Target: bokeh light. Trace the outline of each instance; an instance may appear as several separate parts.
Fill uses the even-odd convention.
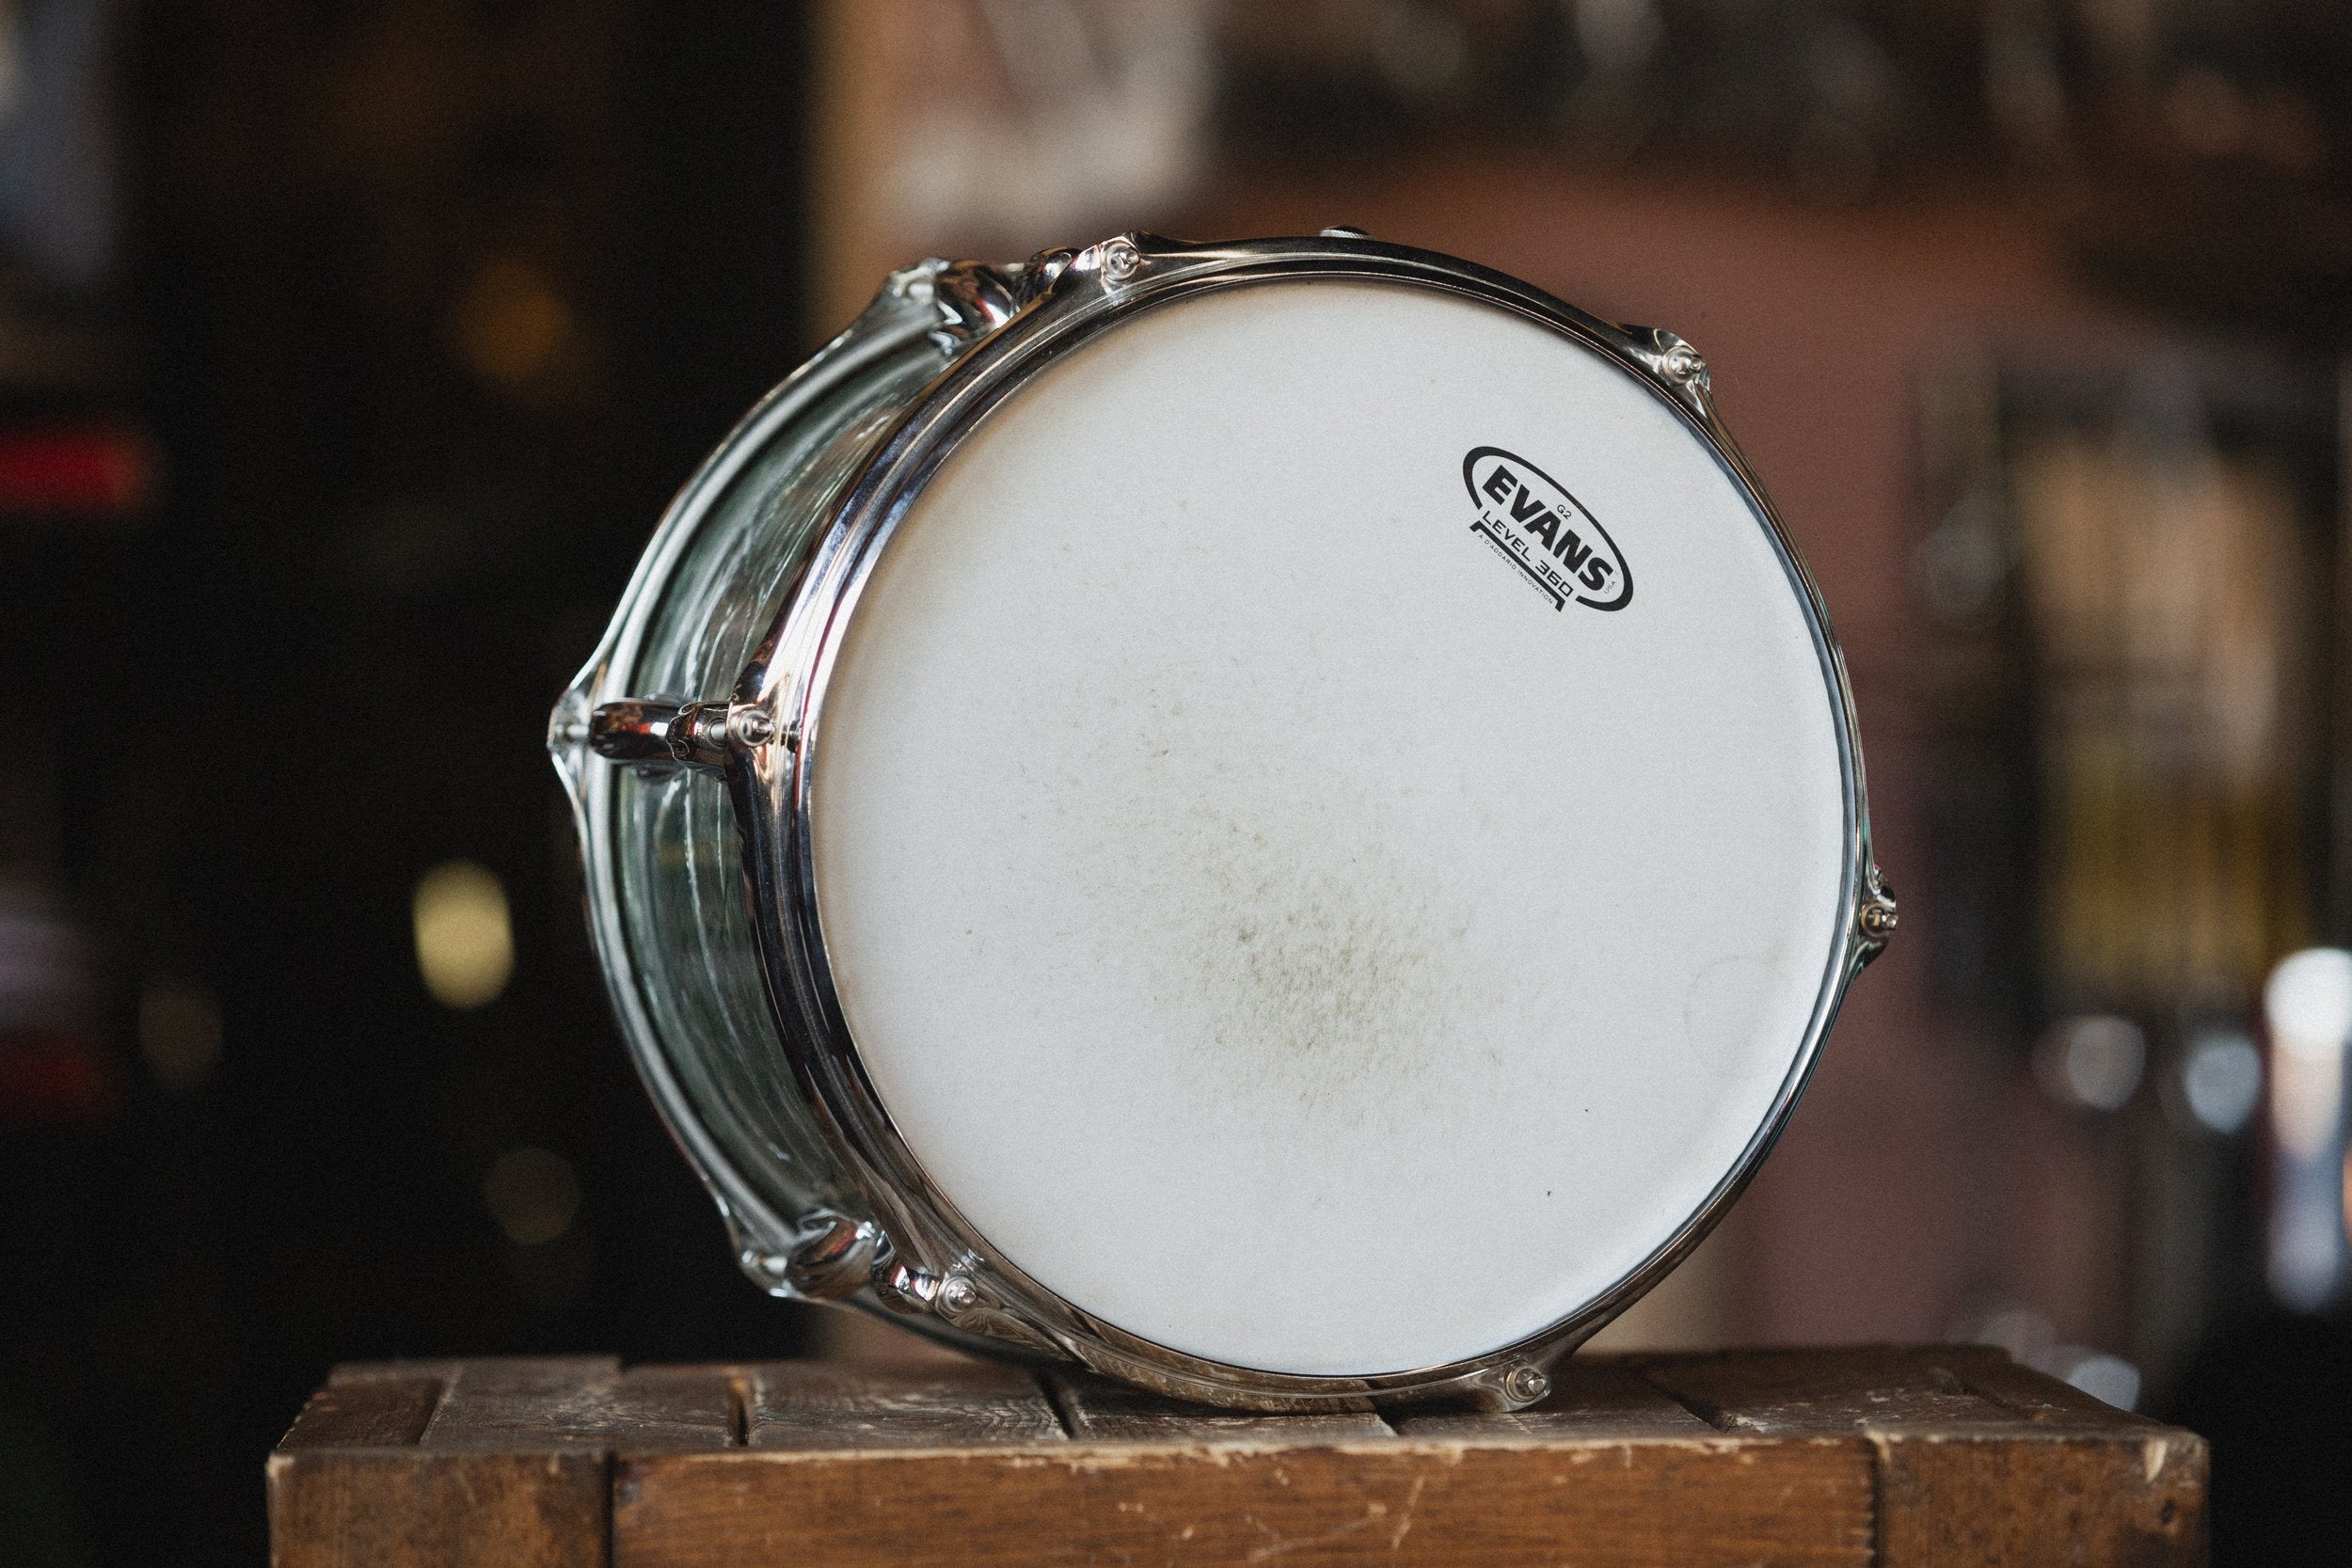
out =
[[[223,1029],[217,1004],[207,990],[183,981],[158,978],[148,983],[141,992],[138,1018],[138,1041],[141,1058],[160,1088],[170,1095],[185,1094],[201,1086],[213,1074],[221,1054]]]
[[[428,991],[444,1006],[460,1010],[481,1007],[500,996],[512,977],[515,957],[508,900],[497,876],[470,861],[453,861],[433,867],[417,883],[412,907],[416,956],[420,973]]]
[[[2277,965],[2265,987],[2265,1008],[2272,1048],[2269,1111],[2277,1155],[2271,1174],[2268,1276],[2275,1296],[2296,1312],[2315,1313],[2327,1310],[2342,1291],[2352,1253],[2347,1247],[2344,1170],[2345,1133],[2344,1076],[2347,1039],[2352,1039],[2352,951],[2313,947],[2291,954]]]
[[[2344,1050],[2352,1032],[2352,952],[2332,948],[2312,948],[2292,954],[2279,963],[2265,986],[2265,1004],[2275,1057],[2272,1088],[2273,1127],[2281,1147],[2298,1159],[2322,1156],[2341,1119]]]
[[[540,1147],[521,1147],[503,1153],[491,1164],[484,1180],[483,1196],[490,1215],[510,1241],[518,1247],[539,1246],[557,1239],[570,1229],[579,1211],[580,1193],[576,1168],[567,1158]]]
[[[2216,1133],[2230,1135],[2242,1130],[2259,1101],[2262,1085],[2262,1058],[2250,1039],[2241,1032],[2233,1031],[2201,1036],[2191,1042],[2181,1068],[2181,1094],[2197,1124]]]
[[[2036,1051],[2035,1069],[2044,1091],[2059,1103],[2086,1110],[2113,1113],[2128,1102],[2140,1082],[2148,1052],[2142,1028],[2129,1019],[2114,1014],[2090,1014],[2065,1019],[2045,1037]]]

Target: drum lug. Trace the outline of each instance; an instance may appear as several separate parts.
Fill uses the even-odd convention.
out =
[[[1082,250],[1065,247],[1044,250],[1011,271],[1017,275],[1020,302],[1025,306],[1048,297],[1064,286],[1090,280],[1099,289],[1114,293],[1137,279],[1157,259],[1179,247],[1155,236],[1138,233],[1118,235]]]
[[[586,738],[591,749],[605,758],[660,771],[681,765],[721,771],[734,755],[780,742],[789,748],[797,742],[793,725],[778,725],[771,709],[760,704],[692,703],[663,698],[603,703],[588,718]]]
[[[1653,379],[1677,400],[1703,416],[1710,416],[1711,377],[1703,356],[1685,340],[1667,329],[1630,326],[1624,328],[1629,340],[1629,353]]]
[[[1147,246],[1165,247],[1165,243],[1147,236],[1119,235],[1082,251],[1061,248],[1042,251],[1025,263],[1000,266],[972,261],[929,261],[893,275],[884,288],[885,296],[932,306],[940,321],[930,336],[942,351],[956,355],[998,330],[1022,309],[1053,293],[1072,275],[1090,277],[1105,288],[1117,289],[1136,279],[1149,265]]]
[[[1858,951],[1862,962],[1867,963],[1883,952],[1887,941],[1898,926],[1898,904],[1880,869],[1874,863],[1867,866],[1863,895],[1856,907],[1855,922],[1859,936]]]
[[[903,1315],[912,1316],[929,1312],[939,1287],[938,1275],[899,1262],[885,1238],[870,1268],[870,1283],[876,1296],[884,1307]]]
[[[784,1259],[779,1281],[794,1294],[818,1299],[836,1299],[850,1296],[867,1284],[879,1241],[879,1231],[871,1222],[860,1222],[840,1214],[819,1212],[812,1217],[803,1238]]]
[[[883,295],[931,306],[940,322],[930,334],[931,341],[946,353],[956,354],[1004,326],[1026,301],[1017,271],[974,261],[932,259],[890,276]]]
[[[1024,305],[1044,297],[1053,292],[1078,253],[1068,246],[1041,251],[1019,268],[1019,293]]]

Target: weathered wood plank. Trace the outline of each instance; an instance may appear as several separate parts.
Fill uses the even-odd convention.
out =
[[[1407,1439],[1452,1438],[1466,1441],[1490,1441],[1508,1437],[1565,1441],[1709,1437],[1716,1430],[1629,1369],[1608,1362],[1569,1361],[1555,1369],[1553,1391],[1540,1403],[1514,1413],[1450,1412],[1420,1415],[1401,1412],[1390,1417],[1391,1425]]]
[[[271,1455],[267,1469],[272,1568],[606,1568],[610,1464],[603,1452],[436,1452],[411,1448],[285,1450]]]
[[[281,1449],[405,1447],[414,1445],[422,1433],[443,1388],[441,1380],[430,1377],[389,1377],[361,1382],[332,1383],[313,1394],[279,1444]]]
[[[1082,1442],[1294,1445],[1383,1441],[1393,1438],[1393,1430],[1377,1414],[1345,1412],[1285,1415],[1253,1414],[1172,1401],[1085,1373],[1050,1372],[1043,1375],[1072,1438]]]
[[[1882,1560],[1889,1568],[1987,1562],[2090,1568],[2201,1563],[2206,1556],[2206,1446],[2194,1435],[2111,1410],[1987,1347],[1873,1348],[1644,1359],[1629,1364],[1724,1430],[1793,1436],[1846,1431],[1866,1436],[1876,1452],[1881,1497],[1878,1528]]]
[[[375,1413],[353,1422],[351,1440],[339,1444],[292,1443],[271,1457],[268,1469],[273,1568],[605,1568],[611,1460],[603,1444],[581,1440],[558,1413],[585,1387],[609,1388],[619,1375],[612,1357],[567,1360],[377,1363],[340,1367],[313,1403],[331,1400],[320,1430],[342,1424],[345,1410]],[[412,1420],[404,1427],[393,1417],[404,1402]]]
[[[849,1454],[746,1451],[620,1461],[613,1515],[614,1568],[1031,1568],[1041,1563],[1279,1564],[1285,1568],[1325,1568],[1376,1560],[1401,1568],[1477,1563],[1486,1568],[1695,1568],[1738,1562],[1865,1568],[1871,1557],[1871,1480],[1867,1447],[1853,1439],[1776,1443],[1715,1435],[1665,1443],[1498,1447],[1399,1441],[1297,1447],[1057,1444],[1025,1449]]]
[[[874,1450],[1056,1443],[1064,1440],[1063,1426],[1034,1376],[1022,1369],[983,1362],[930,1363],[899,1369],[859,1368],[801,1360],[746,1368],[748,1444],[754,1449],[777,1450],[850,1449]]]
[[[1959,1369],[1987,1360],[2008,1361],[2005,1353],[1981,1347],[1915,1348],[1866,1346],[1831,1350],[1797,1350],[1621,1358],[1618,1364],[1639,1374],[1722,1430],[1770,1435],[1807,1435],[1904,1427],[1937,1430],[2008,1424],[2011,1413],[1968,1391]]]
[[[1925,1434],[1880,1435],[1880,1536],[1883,1561],[1891,1568],[1994,1563],[2020,1568],[2191,1568],[2207,1559],[2205,1444],[2186,1433],[2158,1429],[2158,1434],[2109,1435],[2043,1432],[2002,1438]]]
[[[720,1368],[681,1368],[642,1370],[624,1375],[612,1358],[489,1359],[460,1363],[419,1443],[427,1449],[550,1450],[576,1449],[606,1450],[622,1444],[637,1450],[723,1449],[734,1443],[737,1419],[730,1373]]]
[[[2204,1560],[2206,1449],[2194,1435],[2111,1410],[1990,1350],[1875,1350],[1593,1358],[1563,1366],[1544,1404],[1508,1417],[1453,1411],[1375,1417],[1263,1417],[1184,1406],[1089,1378],[1057,1378],[1049,1391],[1026,1371],[976,1362],[886,1370],[806,1363],[620,1370],[609,1359],[388,1363],[342,1369],[306,1407],[268,1465],[277,1568],[681,1568],[1085,1562],[1613,1564],[1819,1563],[1928,1568],[1963,1564],[2195,1564]]]
[[[613,1386],[607,1435],[612,1446],[636,1452],[705,1450],[741,1446],[745,1442],[749,1387],[744,1367],[726,1365],[665,1365],[628,1368]]]
[[[622,1442],[640,1453],[727,1448],[739,1428],[731,1372],[725,1368],[662,1368],[624,1374],[610,1357],[379,1364],[343,1368],[311,1402],[268,1466],[274,1563],[277,1568],[597,1568],[608,1562],[611,1450]]]
[[[2078,1427],[2107,1431],[2135,1428],[2155,1430],[2163,1425],[2148,1418],[2120,1410],[2059,1380],[2024,1367],[2005,1356],[1974,1360],[1955,1368],[1956,1374],[1969,1391],[1994,1402],[2017,1417],[2039,1425]]]
[[[431,1378],[445,1383],[467,1362],[465,1358],[406,1358],[397,1360],[339,1363],[329,1370],[327,1386],[391,1379]],[[584,1366],[612,1367],[618,1365],[615,1357],[584,1357],[575,1359]]]
[[[420,1444],[437,1449],[529,1448],[536,1449],[605,1447],[603,1414],[621,1371],[616,1358],[486,1358],[461,1363],[453,1370],[438,1407]]]

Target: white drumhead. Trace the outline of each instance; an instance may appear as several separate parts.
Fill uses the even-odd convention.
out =
[[[1473,1358],[1543,1329],[1605,1293],[1674,1236],[1739,1162],[1790,1077],[1839,944],[1847,832],[1834,696],[1799,596],[1761,522],[1711,452],[1652,391],[1582,344],[1500,308],[1401,283],[1291,280],[1208,292],[1137,313],[1049,367],[982,420],[910,507],[858,600],[811,732],[813,849],[820,924],[850,1031],[884,1108],[940,1191],[1006,1259],[1090,1315],[1182,1353],[1276,1372],[1373,1375]]]

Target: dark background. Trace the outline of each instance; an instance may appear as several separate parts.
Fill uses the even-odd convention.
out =
[[[589,651],[666,496],[740,412],[812,346],[803,309],[803,20],[793,7],[480,4],[434,8],[225,2],[146,7],[121,33],[128,226],[119,293],[63,309],[111,358],[85,386],[29,394],[27,418],[89,414],[145,433],[159,469],[153,506],[133,516],[0,531],[0,664],[24,810],[3,825],[8,858],[42,868],[91,938],[98,1084],[80,1104],[31,1108],[0,1132],[0,1442],[31,1457],[0,1464],[0,1559],[12,1562],[260,1562],[260,1459],[330,1361],[443,1353],[615,1349],[640,1358],[798,1349],[800,1323],[741,1281],[710,1206],[662,1134],[615,1040],[583,930],[564,816],[539,739],[550,703]],[[426,866],[462,856],[503,880],[523,962],[497,1002],[453,1014],[421,988],[409,942],[409,891]],[[535,383],[489,384],[453,351],[453,309],[483,269],[511,260],[557,283],[573,321],[564,363]],[[228,1044],[209,1078],[171,1095],[137,1069],[138,1000],[153,974],[192,977],[215,999]],[[580,1217],[556,1246],[515,1247],[484,1212],[482,1170],[514,1147],[557,1149],[580,1170]]]

